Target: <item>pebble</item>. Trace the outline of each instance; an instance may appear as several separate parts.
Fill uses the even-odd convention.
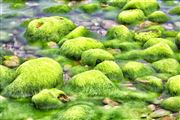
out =
[[[170,112],[166,110],[162,109],[159,109],[153,112],[149,115],[151,118],[158,118],[166,116],[169,116],[170,114]]]
[[[103,101],[103,104],[113,106],[111,107],[118,106],[119,106],[119,103],[115,101],[113,101],[113,100],[109,98],[105,98]]]
[[[101,27],[105,28],[103,29],[108,29],[113,26],[116,26],[117,24],[115,21],[111,20],[103,20],[100,25],[101,25]]]
[[[6,56],[4,61],[3,62],[5,66],[10,67],[15,67],[19,66],[20,62],[19,58],[16,56]]]
[[[155,111],[156,107],[154,104],[151,104],[147,106],[149,110],[150,109],[151,111]]]
[[[9,42],[11,40],[12,36],[12,34],[8,34],[10,33],[4,31],[0,31],[0,42]]]

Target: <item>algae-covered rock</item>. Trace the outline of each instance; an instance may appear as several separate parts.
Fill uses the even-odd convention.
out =
[[[49,7],[44,9],[43,11],[47,13],[67,13],[72,10],[71,9],[68,5],[57,5],[55,6]]]
[[[28,41],[30,41],[35,42],[40,40],[41,41],[53,41],[57,42],[63,37],[66,35],[76,27],[76,25],[70,20],[66,18],[57,16],[54,16],[50,17],[45,17],[37,19],[32,20],[28,25],[27,29],[25,33],[25,36]]]
[[[161,42],[168,44],[168,45],[172,48],[170,49],[177,50],[177,48],[176,44],[172,41],[167,39],[161,38],[152,38],[150,39],[145,43],[143,47],[146,48],[150,47]]]
[[[84,66],[78,65],[73,67],[72,67],[69,72],[70,72],[70,76],[73,76],[78,74],[89,70],[89,67],[88,66]]]
[[[157,38],[161,36],[162,35],[158,33],[153,31],[145,31],[147,32],[143,32],[135,33],[134,38],[136,41],[142,42],[146,42],[150,39],[153,38]]]
[[[179,49],[180,47],[180,32],[179,32],[176,37],[176,43]]]
[[[145,65],[142,63],[134,61],[129,61],[129,62],[125,64],[122,68],[123,73],[125,77],[130,78],[128,79],[133,80],[139,77],[141,77],[145,76],[150,75],[154,72],[153,69],[146,65]]]
[[[68,34],[61,40],[60,40],[58,44],[61,46],[64,42],[70,39],[71,39],[79,37],[84,37],[88,36],[89,32],[90,31],[83,26],[80,26],[76,28]]]
[[[26,62],[19,66],[16,71],[17,72],[17,76],[15,80],[4,89],[3,94],[10,97],[17,98],[24,97],[28,97],[33,95],[43,89],[48,88],[52,88],[58,85],[62,85],[63,83],[62,73],[62,69],[60,65],[55,61],[49,58],[40,58],[36,59],[33,59]]]
[[[99,8],[100,10],[100,5],[97,3],[88,3],[90,4],[85,4],[80,7],[84,12],[88,13],[92,13],[98,10]]]
[[[105,50],[101,49],[91,49],[89,50],[88,50],[82,53],[81,59],[81,63],[85,65],[94,66],[99,63],[103,62],[105,60],[112,60],[114,59],[113,55]]]
[[[170,94],[175,95],[180,95],[180,75],[175,75],[177,76],[170,77],[167,82],[166,86],[168,90],[170,93]]]
[[[157,44],[152,46],[144,50],[143,49],[144,59],[146,59],[148,61],[153,61],[151,62],[155,61],[165,58],[170,58],[174,56],[174,53],[172,49],[165,43],[159,43]]]
[[[15,78],[16,77],[16,73],[15,70],[11,69],[8,68],[2,65],[0,65],[0,90],[1,90],[11,83]]]
[[[128,28],[126,26],[122,25],[117,25],[119,26],[115,26],[109,29],[108,30],[107,34],[105,35],[109,38],[107,39],[116,39],[128,41],[131,40],[132,36],[132,34]]]
[[[35,94],[32,98],[32,102],[35,104],[36,108],[41,109],[50,109],[62,107],[65,104],[63,103],[67,101],[64,100],[67,100],[67,97],[64,92],[55,88],[51,88],[53,89],[44,89],[37,94]]]
[[[129,24],[133,24],[134,22],[134,24],[143,20],[144,20],[145,17],[143,11],[139,9],[134,9],[132,10],[126,10],[121,12],[118,16],[118,21],[121,23]]]
[[[121,60],[134,60],[143,58],[144,55],[142,50],[131,50],[131,51],[120,53],[115,56],[116,59]]]
[[[177,75],[180,69],[180,65],[178,61],[174,59],[170,58],[166,59],[164,59],[157,61],[153,63],[152,64],[152,65],[155,69],[157,72],[164,73],[168,73],[173,75]]]
[[[76,105],[72,106],[65,111],[61,114],[58,116],[57,120],[95,120],[96,113],[95,112],[91,107],[92,106],[87,105],[79,104],[81,105]]]
[[[85,37],[79,37],[77,38],[73,38],[75,39],[68,40],[64,42],[60,49],[60,52],[64,55],[68,57],[76,59],[80,59],[82,53],[87,50],[95,48],[103,48],[103,44],[100,42],[94,39]]]
[[[123,8],[124,10],[131,9],[141,9],[145,14],[146,15],[147,15],[157,10],[158,8],[159,10],[159,6],[157,0],[131,0],[127,2],[127,3]]]
[[[98,70],[102,72],[111,80],[122,80],[123,78],[123,74],[121,69],[118,65],[118,64],[113,61],[105,61],[101,63],[100,62],[97,66],[96,64],[96,67],[93,69]]]
[[[180,111],[180,96],[174,96],[176,97],[172,97],[165,99],[166,100],[162,101],[161,106],[165,109],[175,112],[176,112]]]
[[[121,51],[128,51],[136,49],[140,49],[141,47],[141,43],[139,42],[132,42],[134,41],[130,42],[122,42],[119,40],[115,40],[117,39],[113,40],[109,40],[104,42],[103,43],[106,48],[114,48],[121,49]]]
[[[116,7],[121,8],[126,4],[128,0],[107,0],[107,3],[112,6]]]
[[[164,12],[160,11],[156,11],[154,12],[148,16],[148,19],[151,21],[160,23],[164,23],[168,21],[170,19]]]
[[[98,96],[98,95],[102,96],[106,96],[112,92],[115,88],[114,84],[101,72],[98,70],[89,70],[91,71],[87,71],[76,75],[68,82],[68,86],[67,87],[73,91],[80,93],[83,93],[83,95],[94,96]]]
[[[8,100],[4,97],[0,95],[0,114],[6,107],[7,109]]]
[[[161,92],[163,89],[163,84],[162,80],[154,76],[145,76],[143,77],[138,78],[135,80],[138,84],[137,85],[141,88],[139,89],[144,89],[149,90],[155,92]]]
[[[177,6],[173,8],[168,12],[171,14],[180,15],[180,6]]]

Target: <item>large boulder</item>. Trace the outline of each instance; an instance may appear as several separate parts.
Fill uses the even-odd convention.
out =
[[[53,41],[57,42],[61,39],[71,31],[74,29],[75,29],[76,25],[70,20],[66,18],[57,16],[53,16],[51,17],[45,17],[37,19],[32,20],[28,25],[27,29],[25,33],[25,36],[27,40],[32,42],[41,41]]]
[[[167,89],[171,95],[180,95],[180,75],[175,75],[177,76],[170,77],[167,82],[166,85]]]
[[[64,55],[68,57],[76,59],[80,59],[81,57],[81,55],[84,51],[95,48],[102,48],[104,47],[102,43],[94,39],[85,37],[80,37],[76,38],[73,39],[69,40],[68,40],[64,42],[60,49],[60,52]]]
[[[35,94],[41,90],[47,88],[52,88],[58,85],[62,85],[63,83],[63,74],[61,66],[55,61],[49,58],[39,58],[37,59],[29,60],[18,67],[16,71],[17,72],[17,76],[16,79],[3,90],[3,94],[10,97],[17,98],[23,97],[27,97],[31,96]]]

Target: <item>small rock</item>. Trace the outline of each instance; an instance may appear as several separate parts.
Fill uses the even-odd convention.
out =
[[[0,31],[0,42],[7,42],[11,40],[12,35],[4,31]]]
[[[160,110],[157,110],[153,112],[149,115],[151,118],[158,118],[168,116],[170,115],[170,112],[166,110],[162,109],[158,109]]]
[[[111,98],[106,98],[103,100],[103,104],[112,106],[112,107],[120,105],[119,104],[119,103],[110,99]]]
[[[103,29],[108,29],[113,26],[117,25],[117,23],[115,21],[111,20],[103,20],[101,24],[101,27],[105,28]]]
[[[154,25],[156,24],[150,21],[145,21],[143,22],[139,25],[140,30],[141,29],[142,29],[149,26]]]
[[[56,43],[52,41],[51,41],[47,43],[47,46],[50,48],[58,48],[58,47],[57,43]]]
[[[150,104],[149,106],[148,104],[148,108],[152,111],[155,111],[156,107],[154,104]]]
[[[4,65],[8,67],[15,67],[19,66],[20,62],[19,58],[16,56],[6,56],[4,57],[5,59],[3,62]]]

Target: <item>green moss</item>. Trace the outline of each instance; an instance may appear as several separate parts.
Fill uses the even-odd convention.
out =
[[[80,59],[82,53],[87,50],[95,48],[103,48],[103,44],[100,42],[94,39],[85,37],[77,37],[79,38],[75,38],[64,42],[60,49],[60,52],[64,55],[68,57],[76,59]]]
[[[158,8],[159,10],[159,6],[157,0],[139,0],[141,1],[137,0],[132,0],[128,2],[123,8],[124,10],[131,9],[141,9],[145,14],[146,15],[147,15],[157,10]]]
[[[142,42],[143,42],[143,43],[148,41],[148,40],[152,38],[156,38],[161,36],[159,33],[151,31],[146,31],[148,32],[143,32],[135,33],[134,39],[137,41]]]
[[[144,50],[143,51],[144,60],[145,58],[146,60],[151,62],[159,60],[165,58],[169,58],[174,56],[174,52],[172,50],[166,43],[161,43],[163,42],[159,43],[148,48]]]
[[[63,83],[62,73],[62,69],[60,65],[55,61],[49,58],[40,58],[36,59],[33,59],[26,62],[19,66],[16,71],[18,75],[14,81],[4,89],[3,94],[10,97],[17,98],[24,97],[28,97],[33,95],[41,90],[45,88],[51,88],[57,86],[58,84],[62,85]]]
[[[174,75],[177,75],[180,68],[180,66],[177,60],[170,58],[166,59],[165,59],[157,61],[153,63],[152,62],[153,67],[158,71],[156,72],[167,73]]]
[[[23,3],[14,3],[10,5],[10,8],[13,9],[20,9],[25,7],[25,4]]]
[[[156,11],[154,12],[148,16],[148,19],[151,21],[160,23],[164,23],[168,21],[170,19],[164,12],[160,11]]]
[[[176,37],[178,33],[177,31],[173,30],[166,30],[165,32],[164,30],[163,36],[168,37]]]
[[[71,8],[67,5],[63,4],[65,5],[58,5],[49,7],[44,9],[43,11],[46,13],[67,13],[71,11]]]
[[[139,59],[143,58],[143,54],[142,50],[131,50],[131,51],[120,53],[115,56],[116,59],[123,60],[130,60]]]
[[[8,104],[8,100],[4,97],[0,95],[0,113],[5,109],[6,109]]]
[[[70,76],[73,76],[78,74],[89,70],[89,67],[88,66],[84,66],[78,65],[73,67],[72,67],[69,72],[70,72]]]
[[[103,43],[106,48],[112,48],[121,49],[121,51],[128,51],[136,49],[140,49],[141,47],[141,43],[139,42],[122,42],[118,40],[110,40],[103,42]]]
[[[95,112],[90,106],[86,105],[75,105],[73,106],[72,106],[65,111],[61,114],[59,116],[57,119],[58,120],[92,120],[96,118],[94,118],[96,114]]]
[[[154,76],[144,76],[146,77],[141,77],[136,79],[135,81],[139,84],[136,85],[141,89],[149,90],[155,92],[161,92],[163,89],[163,85],[162,80]]]
[[[180,6],[177,6],[173,8],[168,12],[171,14],[180,15]]]
[[[145,65],[142,63],[133,61],[129,61],[129,62],[125,64],[122,68],[124,76],[129,79],[132,80],[136,79],[136,78],[145,76],[150,75],[154,72],[149,66]]]
[[[179,32],[176,37],[176,43],[179,49],[180,47],[180,32]]]
[[[25,33],[25,36],[27,40],[32,42],[41,41],[53,41],[57,42],[63,37],[66,35],[76,27],[76,25],[70,20],[66,18],[57,16],[52,16],[54,17],[45,17],[37,19],[32,20],[28,25],[27,29]]]
[[[121,23],[130,24],[134,24],[139,22],[143,20],[144,20],[145,17],[143,11],[139,9],[135,9],[131,10],[126,10],[121,12],[118,16],[118,21]]]
[[[20,25],[22,27],[27,27],[29,23],[33,20],[35,19],[33,18],[29,19],[27,19],[23,21]]]
[[[101,63],[100,62],[97,66],[96,64],[96,67],[93,69],[98,70],[102,72],[111,80],[122,80],[123,78],[123,74],[121,69],[118,65],[118,64],[113,61],[105,61]]]
[[[174,76],[168,79],[166,86],[171,95],[180,95],[180,75],[175,75],[177,76]]]
[[[32,102],[35,104],[36,108],[41,109],[50,109],[62,107],[64,103],[63,102],[61,99],[61,97],[66,96],[64,92],[55,88],[51,88],[53,89],[44,89],[37,94],[35,94],[32,98]]]
[[[165,31],[166,31],[164,27],[160,25],[153,25],[148,27],[144,30],[150,31],[154,31],[153,32],[157,33],[157,35],[162,36]]]
[[[107,0],[107,3],[112,6],[116,7],[121,8],[127,3],[127,0]]]
[[[36,55],[46,57],[51,57],[58,56],[60,52],[61,51],[57,48],[50,48],[48,49],[43,49],[36,52],[35,53]]]
[[[77,62],[65,57],[66,56],[58,56],[53,59],[62,65],[62,66],[66,65],[70,65],[73,66],[79,63],[77,63]]]
[[[0,90],[1,90],[11,83],[15,78],[16,76],[16,72],[13,70],[6,67],[2,65],[0,65]]]
[[[90,4],[85,4],[80,7],[84,12],[88,13],[92,13],[98,10],[99,8],[100,10],[100,5],[97,3],[88,3]]]
[[[76,75],[69,81],[67,86],[70,90],[80,94],[81,92],[83,95],[94,96],[108,96],[108,94],[110,94],[115,88],[114,84],[101,72],[97,70],[89,70],[91,71],[87,71]]]
[[[88,50],[82,53],[81,59],[81,63],[85,65],[94,66],[99,63],[103,62],[105,60],[113,60],[114,58],[112,54],[102,49],[92,49]]]
[[[154,45],[162,42],[163,43],[169,44],[168,45],[172,48],[170,49],[177,50],[177,48],[176,44],[172,41],[167,39],[161,38],[152,38],[150,39],[145,43],[143,47],[146,48],[150,47]]]
[[[161,106],[165,109],[175,112],[176,112],[180,111],[180,96],[175,96],[177,97],[171,97],[164,100],[161,104]]]
[[[61,46],[64,42],[70,39],[76,38],[79,37],[84,37],[88,36],[89,32],[90,33],[88,29],[87,30],[84,26],[80,26],[76,28],[68,34],[61,40],[60,40],[58,44]]]
[[[122,25],[117,25],[119,26],[115,26],[109,29],[108,30],[108,31],[106,35],[108,39],[116,39],[123,40],[124,42],[124,40],[128,41],[132,39],[132,34],[128,28],[126,26]]]

